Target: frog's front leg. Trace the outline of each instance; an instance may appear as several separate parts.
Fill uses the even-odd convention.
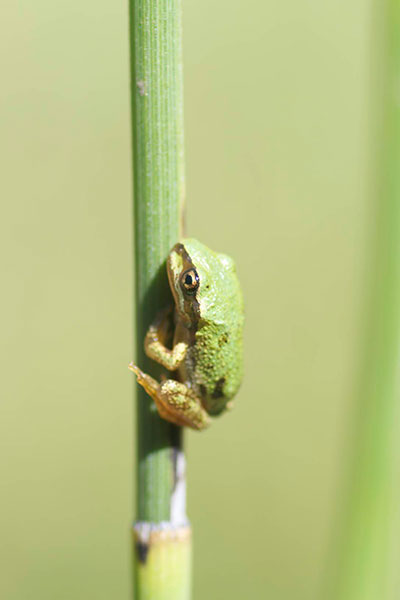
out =
[[[152,377],[142,372],[136,365],[130,364],[129,368],[136,374],[138,382],[154,400],[159,413],[162,418],[176,425],[183,426],[187,426],[197,430],[205,429],[210,423],[210,418],[208,414],[202,406],[200,401],[196,396],[192,390],[182,383],[171,379],[167,379],[160,384]]]
[[[154,360],[170,371],[175,371],[181,364],[185,357],[188,346],[185,342],[176,343],[172,350],[165,347],[165,342],[168,335],[169,325],[169,316],[172,308],[167,308],[159,313],[154,321],[150,326],[145,338],[144,346],[147,356]]]

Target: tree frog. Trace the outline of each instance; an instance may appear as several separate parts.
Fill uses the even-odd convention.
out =
[[[233,260],[226,255],[214,252],[195,239],[185,239],[173,247],[167,259],[167,274],[175,305],[173,317],[174,325],[172,350],[166,347],[171,322],[172,307],[159,313],[147,332],[144,343],[146,354],[169,371],[176,372],[176,379],[165,379],[160,383],[132,363],[128,367],[136,374],[138,382],[153,399],[161,417],[177,425],[190,427],[197,430],[204,430],[211,422],[210,416],[219,415],[232,407],[232,400],[239,388],[242,377],[242,335],[244,315],[242,294]]]

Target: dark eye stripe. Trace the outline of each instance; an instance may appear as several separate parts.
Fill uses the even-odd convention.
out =
[[[190,256],[182,243],[177,243],[172,250],[174,251],[182,258],[183,268],[181,273],[175,281],[174,285],[178,284],[183,295],[184,307],[182,310],[186,316],[190,314],[190,330],[193,334],[196,332],[200,315],[200,311],[199,304],[196,298],[197,289],[193,292],[188,292],[184,287],[182,281],[182,274],[194,269],[194,266]]]

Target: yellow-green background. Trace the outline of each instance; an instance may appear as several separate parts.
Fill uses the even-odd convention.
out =
[[[234,1],[184,0],[185,106],[187,165],[187,233],[235,257],[244,287],[247,313],[245,379],[233,413],[217,422],[206,434],[187,433],[188,505],[195,535],[194,600],[258,598],[308,600],[317,599],[337,507],[342,470],[346,462],[346,435],[357,371],[371,209],[367,200],[371,37],[372,9],[366,0]],[[127,2],[62,0],[5,0],[0,23],[1,223],[0,536],[0,597],[4,600],[128,600],[130,593],[130,525],[133,515],[133,378],[126,368],[132,356],[132,231]]]

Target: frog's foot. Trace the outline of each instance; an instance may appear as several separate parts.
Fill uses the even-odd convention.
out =
[[[176,425],[190,427],[197,430],[202,430],[209,426],[210,422],[210,418],[193,392],[188,387],[181,383],[171,379],[167,379],[160,384],[152,377],[144,373],[135,365],[131,363],[128,367],[136,374],[138,382],[152,398],[155,403],[160,416],[164,419]]]
[[[135,373],[138,382],[145,390],[151,397],[155,397],[153,395],[158,393],[159,383],[155,379],[150,376],[146,374],[138,367],[131,362],[128,367],[128,368]]]

